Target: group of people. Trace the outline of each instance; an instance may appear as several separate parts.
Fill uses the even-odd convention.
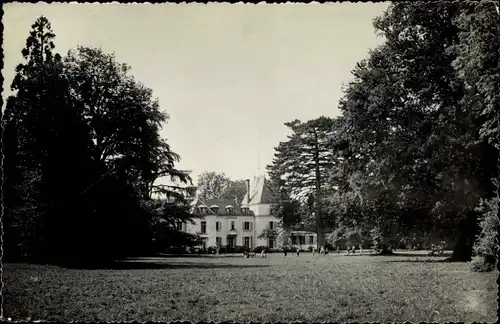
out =
[[[328,255],[328,248],[325,246],[321,246],[319,249],[319,253],[317,247],[313,247],[312,252],[313,255]],[[245,251],[244,253],[244,257],[246,258],[255,257],[255,252]],[[266,258],[267,256],[266,252],[263,248],[260,253],[260,257],[262,258]],[[295,250],[296,255],[299,256],[300,254],[300,249],[297,247]],[[288,249],[283,249],[284,254],[286,257],[288,253]],[[339,252],[337,247],[337,253]]]
[[[354,245],[351,247],[347,247],[347,252],[346,256],[347,255],[355,254],[356,252],[355,246]],[[362,244],[359,244],[359,254],[361,255],[363,251]]]
[[[446,241],[442,241],[438,244],[432,244],[431,247],[431,252],[428,254],[432,256],[435,255],[443,255],[445,246],[446,245]]]
[[[329,252],[327,247],[325,246],[321,246],[318,250],[317,246],[312,248],[312,252],[313,256],[316,255],[328,255]],[[252,251],[248,250],[242,253],[245,258],[252,258],[256,256],[256,253]],[[352,255],[356,254],[356,249],[354,245],[352,246],[347,248],[347,254],[345,255]],[[263,248],[260,253],[260,257],[263,258],[267,258],[267,254],[265,250]],[[362,244],[359,244],[359,255],[363,254],[363,249]],[[295,252],[298,257],[300,254],[300,249],[296,248]],[[288,249],[283,249],[284,254],[286,257],[288,253]],[[339,254],[340,250],[338,246],[337,245],[336,250],[337,254]]]
[[[321,246],[319,250],[319,253],[317,247],[314,246],[312,250],[313,255],[328,255],[328,248],[325,246]]]

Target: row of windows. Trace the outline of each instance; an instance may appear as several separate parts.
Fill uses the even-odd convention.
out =
[[[196,208],[195,213],[197,214],[206,215],[211,214],[208,208],[204,206],[199,206],[201,207]],[[225,215],[235,215],[235,209],[233,208],[225,208]],[[243,215],[250,215],[250,213],[249,208],[241,208],[242,214]],[[220,211],[219,213],[219,208],[213,207],[209,209],[211,209],[216,215],[221,215]]]
[[[252,223],[247,221],[243,223],[243,231],[251,231],[252,229]],[[206,234],[207,225],[207,221],[202,221],[201,224],[201,229],[200,229],[202,234]],[[216,221],[216,231],[220,231],[222,227],[222,223],[220,221]],[[235,221],[231,221],[230,226],[230,230],[236,230],[235,225]],[[271,221],[269,223],[269,227],[270,229],[274,229],[274,223],[275,222]]]
[[[200,230],[202,234],[206,234],[207,223],[206,221],[202,221],[201,224],[201,228]],[[216,222],[216,231],[220,231],[222,227],[222,225],[220,221]],[[250,230],[250,223],[248,222],[244,222],[244,230]],[[235,225],[235,221],[231,221],[230,226],[230,230],[236,230]]]
[[[252,245],[252,237],[248,237],[248,236],[243,238],[243,246],[246,248],[250,248]],[[234,237],[228,237],[227,240],[227,245],[230,246],[236,246],[236,241]],[[222,246],[222,237],[216,237],[216,243],[218,246]]]
[[[301,245],[306,244],[306,237],[305,235],[301,235],[297,236],[296,235],[292,235],[291,239],[292,241],[292,245],[296,245],[298,240],[298,244]],[[312,235],[308,236],[308,244],[314,244],[314,237],[315,236]]]
[[[243,237],[243,246],[246,248],[251,248],[252,246],[252,237],[250,237],[246,236],[248,237]],[[235,238],[233,237],[228,237],[227,240],[228,246],[235,246],[236,242]],[[223,245],[222,244],[222,237],[216,237],[216,244],[219,246]],[[274,241],[273,239],[269,239],[269,245],[268,243],[269,248],[274,248]]]

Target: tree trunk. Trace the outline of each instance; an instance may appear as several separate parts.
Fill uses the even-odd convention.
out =
[[[315,166],[316,188],[316,203],[315,201],[316,207],[316,213],[315,218],[316,222],[317,242],[317,246],[320,247],[325,245],[324,228],[322,219],[321,214],[321,179],[319,157],[319,147],[317,131],[313,130],[314,133],[315,147],[314,153],[315,157]]]
[[[452,256],[445,261],[454,262],[464,262],[471,261],[472,254],[473,250],[473,246],[478,229],[477,218],[476,212],[471,212],[461,224],[460,224],[458,236],[454,246]]]
[[[455,262],[466,262],[471,260],[472,250],[472,244],[469,244],[467,238],[463,235],[459,235],[458,239],[453,249],[453,253],[451,257],[445,260]]]

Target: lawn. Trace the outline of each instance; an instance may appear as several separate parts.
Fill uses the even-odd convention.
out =
[[[294,255],[270,254],[267,259],[217,256],[193,257],[153,258],[124,262],[112,269],[89,270],[69,269],[52,266],[21,264],[4,264],[4,316],[15,320],[36,319],[67,321],[178,321],[293,321],[386,322],[390,321],[433,322],[486,322],[496,322],[498,273],[470,273],[467,263],[450,263],[436,262],[440,258],[420,256],[355,256],[333,255],[317,257],[303,253],[298,257]]]

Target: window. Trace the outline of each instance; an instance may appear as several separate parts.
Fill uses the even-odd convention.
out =
[[[231,230],[235,230],[235,221],[231,221]]]
[[[314,244],[314,236],[310,235],[309,238],[309,244]]]
[[[299,244],[301,245],[305,244],[305,235],[300,235],[299,238]]]
[[[226,215],[233,215],[234,214],[233,209],[234,208],[226,208]]]
[[[250,248],[250,237],[244,237],[244,247],[246,248]]]
[[[247,215],[248,214],[247,210],[248,212],[248,208],[241,208],[241,210],[243,215]]]
[[[250,222],[246,221],[245,223],[244,221],[244,231],[250,231]]]
[[[179,221],[177,223],[177,230],[182,231],[182,223],[183,222]]]
[[[274,248],[274,239],[270,238],[272,239],[269,239],[269,248],[272,248],[270,249]]]
[[[213,207],[211,208],[213,212],[217,215],[219,215],[219,208],[217,207]]]
[[[206,234],[206,221],[202,221],[201,224],[201,232],[202,234]]]
[[[199,209],[199,213],[202,215],[204,215],[206,212],[206,208],[204,207],[200,207]]]
[[[297,237],[296,235],[292,235],[291,237],[292,245],[296,245],[297,243]]]
[[[221,223],[222,222],[218,221],[216,223],[216,231],[220,231],[221,229]]]
[[[269,229],[272,229],[270,230],[274,229],[274,223],[275,222],[271,221],[269,223]]]
[[[222,247],[222,237],[216,237],[216,245],[220,247],[221,245]]]

